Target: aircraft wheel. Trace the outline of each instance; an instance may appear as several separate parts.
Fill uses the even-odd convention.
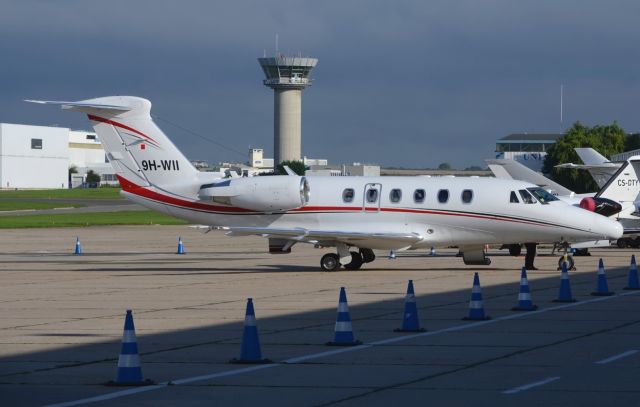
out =
[[[488,266],[488,265],[492,264],[490,263],[492,262],[490,258],[486,257],[484,261],[484,264]]]
[[[576,270],[575,265],[575,263],[573,258],[574,257],[569,255],[568,257],[567,255],[567,270]],[[564,255],[561,255],[558,261],[558,270],[562,270],[562,263],[565,262],[564,257]]]
[[[512,245],[508,245],[509,254],[515,257],[520,256],[522,250],[522,246],[518,244],[510,244]]]
[[[374,261],[376,257],[372,249],[360,249],[360,254],[362,257],[364,263],[369,263]]]
[[[622,238],[621,238],[616,241],[616,243],[617,247],[623,249],[621,248],[626,248],[626,239]]]
[[[329,253],[322,256],[320,264],[323,271],[335,271],[339,269],[340,267],[339,257],[337,254],[333,253]]]
[[[349,253],[351,253],[351,257],[352,259],[350,263],[344,265],[345,269],[351,270],[355,270],[360,269],[363,263],[363,257],[359,254],[361,253],[353,251]]]

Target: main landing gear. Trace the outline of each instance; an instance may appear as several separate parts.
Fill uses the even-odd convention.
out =
[[[338,271],[342,265],[346,270],[355,270],[360,269],[363,264],[371,262],[375,260],[375,255],[371,249],[360,249],[358,252],[354,251],[350,251],[351,261],[345,264],[341,264],[339,255],[335,253],[328,253],[322,256],[320,263],[322,270],[327,271]]]

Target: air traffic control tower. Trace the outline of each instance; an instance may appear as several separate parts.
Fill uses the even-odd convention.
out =
[[[319,61],[315,58],[289,57],[281,55],[273,58],[257,58],[266,76],[263,83],[274,90],[274,166],[285,160],[301,161],[301,91],[311,84],[309,74]]]

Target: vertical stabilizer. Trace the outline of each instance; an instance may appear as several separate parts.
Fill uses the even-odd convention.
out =
[[[633,156],[626,161],[595,196],[596,197],[611,199],[620,203],[623,209],[618,216],[629,214],[635,211],[634,203],[638,197],[640,190],[640,182],[638,178],[640,174],[640,156]]]
[[[128,184],[163,187],[184,185],[196,180],[198,172],[187,159],[152,120],[150,114],[151,102],[143,98],[127,96],[112,96],[74,102],[48,101],[30,101],[38,103],[62,105],[63,109],[73,110],[86,113],[103,145],[108,158],[120,180],[125,191]]]

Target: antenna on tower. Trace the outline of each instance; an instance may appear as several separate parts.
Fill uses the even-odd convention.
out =
[[[279,35],[277,32],[275,35],[275,52],[277,58],[279,51]]]
[[[563,84],[561,84],[560,91],[560,129],[562,133],[564,129],[563,128]]]

